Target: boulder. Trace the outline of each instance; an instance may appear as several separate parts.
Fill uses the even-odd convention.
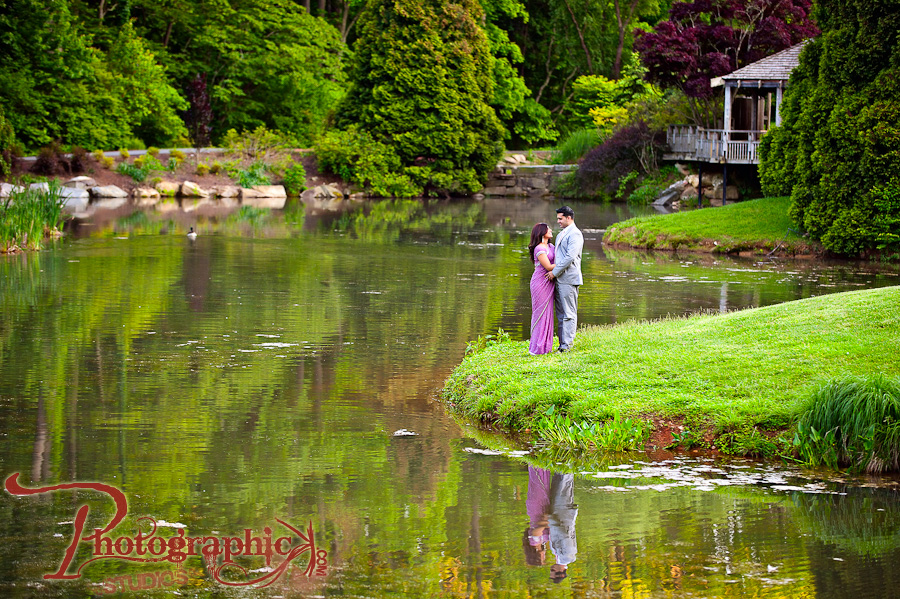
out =
[[[687,176],[691,175],[690,166],[685,164],[679,163],[675,163],[675,167],[678,172],[683,176]]]
[[[119,199],[120,198],[128,198],[128,193],[118,187],[110,184],[109,186],[93,187],[89,189],[90,196],[94,199],[113,198]]]
[[[660,194],[660,195],[653,203],[654,206],[667,206],[680,199],[683,191],[686,186],[685,181],[676,181]]]
[[[167,196],[174,197],[178,193],[180,189],[180,185],[178,183],[169,181],[160,181],[155,185],[155,189],[163,196]]]
[[[180,195],[184,197],[194,197],[205,198],[209,196],[209,192],[200,188],[198,184],[188,181],[182,183],[180,190]]]
[[[238,198],[240,194],[240,188],[236,186],[230,185],[223,185],[214,187],[211,191],[215,194],[216,197],[223,198]]]
[[[703,193],[705,198],[722,200],[722,188],[721,183],[717,187],[711,188],[704,188]],[[728,185],[726,192],[726,200],[738,200],[740,196],[737,186]]]
[[[286,198],[287,196],[285,188],[280,185],[259,185],[252,188],[252,189],[261,195],[258,197],[277,198]]]
[[[714,174],[704,174],[702,180],[702,185],[705,189],[705,187],[712,187],[721,186],[723,182],[723,178],[721,174],[716,173]],[[696,187],[698,186],[694,185]]]
[[[160,195],[159,191],[153,188],[142,188],[134,188],[133,194],[136,199],[149,198],[159,198],[161,194]]]
[[[527,157],[523,154],[514,154],[513,157],[519,165],[520,164],[525,164],[528,162]]]
[[[696,200],[698,193],[696,187],[686,184],[681,193],[681,198],[684,200],[688,200],[692,199]]]
[[[226,196],[218,199],[219,205],[226,208],[235,208],[239,206],[240,202],[238,196]]]
[[[343,193],[337,185],[332,183],[333,184],[324,185],[315,187],[313,197],[320,198],[331,199],[336,198],[340,199],[344,197]]]
[[[685,177],[684,181],[686,185],[695,188],[695,189],[699,187],[699,175],[689,175]]]
[[[70,213],[76,213],[86,211],[90,200],[88,191],[82,188],[62,187],[60,190],[60,195],[65,201],[63,208]]]
[[[63,183],[63,187],[79,189],[88,189],[97,186],[97,182],[93,178],[85,176],[77,176]]]
[[[28,186],[28,189],[42,192],[47,193],[49,192],[49,183],[45,182],[41,182],[39,183],[33,183]]]
[[[9,197],[10,193],[15,192],[21,192],[24,188],[7,183],[0,183],[0,198],[5,199]]]

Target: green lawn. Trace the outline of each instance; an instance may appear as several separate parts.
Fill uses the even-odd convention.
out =
[[[472,418],[491,421],[510,431],[533,427],[538,418],[552,405],[577,420],[605,420],[617,414],[647,418],[683,419],[690,427],[707,427],[720,431],[748,425],[777,430],[789,427],[804,401],[822,383],[838,376],[875,374],[900,375],[900,286],[836,294],[719,315],[707,315],[579,329],[573,352],[530,357],[526,341],[499,343],[467,357],[445,382],[444,397],[456,412]]]
[[[804,253],[809,250],[808,245],[797,232],[797,227],[788,216],[790,198],[781,197],[747,201],[715,208],[707,208],[664,215],[654,215],[635,218],[612,225],[607,231],[603,242],[647,248],[670,249],[684,248],[726,252],[756,250],[772,250],[781,243],[785,253]]]

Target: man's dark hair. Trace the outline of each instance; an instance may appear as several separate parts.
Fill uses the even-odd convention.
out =
[[[562,214],[563,216],[568,217],[574,218],[574,211],[567,204],[556,209],[556,213]]]

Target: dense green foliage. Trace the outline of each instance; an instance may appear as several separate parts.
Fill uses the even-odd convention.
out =
[[[398,178],[406,178],[419,190],[446,190],[452,192],[473,192],[479,190],[502,152],[503,128],[490,104],[493,97],[492,69],[493,61],[486,35],[479,25],[481,9],[473,0],[446,1],[371,0],[360,22],[360,36],[355,47],[355,60],[348,94],[338,113],[338,125],[345,129],[356,125],[376,142],[390,145],[400,163],[390,170]]]
[[[805,47],[786,94],[782,125],[766,136],[761,167],[761,180],[766,193],[791,193],[791,216],[830,251],[848,256],[876,252],[889,255],[900,251],[900,106],[900,6],[893,2],[853,0],[849,1],[824,0],[818,3],[815,15],[824,33]]]
[[[794,443],[803,459],[812,465],[826,464],[832,467],[849,466],[872,473],[900,469],[900,379],[876,375],[865,377],[847,377],[828,382],[815,392],[807,403],[799,421]]]

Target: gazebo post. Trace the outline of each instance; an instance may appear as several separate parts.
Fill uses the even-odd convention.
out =
[[[698,188],[697,207],[702,209],[702,187],[703,165],[702,161],[698,163]]]

